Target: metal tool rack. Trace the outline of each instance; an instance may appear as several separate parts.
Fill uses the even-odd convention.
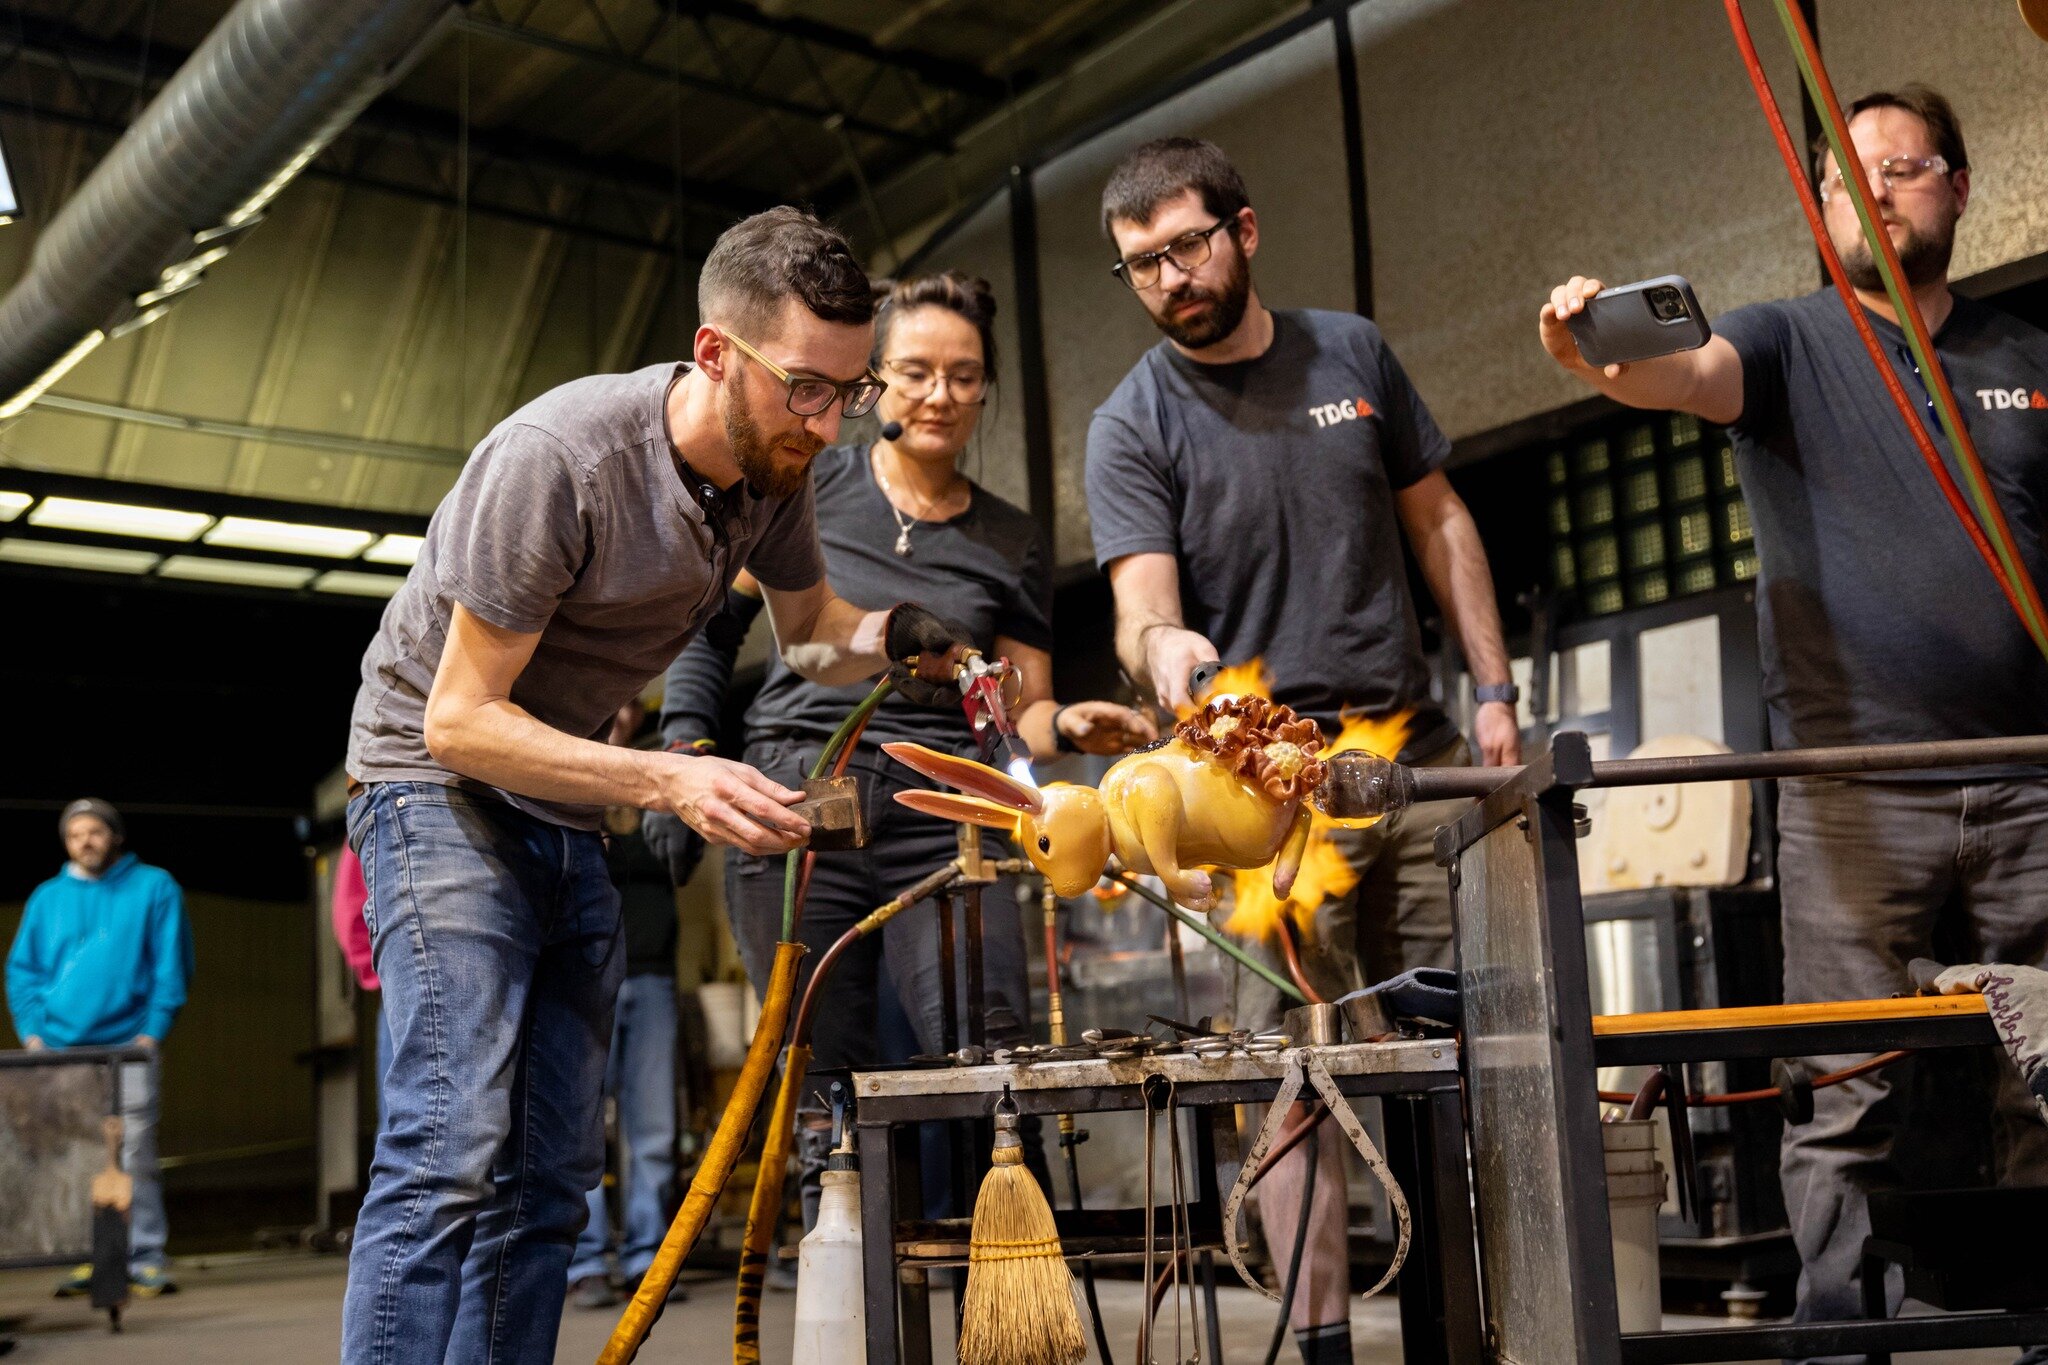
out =
[[[107,1231],[88,1204],[77,1211],[80,1242],[36,1254],[0,1255],[0,1270],[86,1262],[122,1268],[116,1283],[103,1283],[97,1274],[91,1289],[93,1306],[107,1309],[111,1329],[119,1331],[121,1310],[127,1299],[125,1226],[121,1245],[102,1245],[100,1239]],[[141,1048],[126,1046],[54,1049],[0,1051],[0,1070],[19,1071],[97,1070],[103,1073],[99,1084],[105,1099],[104,1115],[117,1120],[122,1115],[122,1064],[148,1061],[151,1054]],[[90,1134],[95,1150],[100,1145],[101,1133]]]
[[[1200,1057],[1188,1053],[854,1074],[854,1120],[861,1157],[867,1351],[869,1365],[928,1365],[931,1359],[929,1271],[966,1263],[967,1219],[936,1225],[916,1221],[920,1177],[916,1123],[989,1118],[1006,1089],[1023,1113],[1045,1115],[1142,1109],[1147,1084],[1172,1083],[1176,1105],[1230,1123],[1229,1106],[1272,1100],[1287,1070],[1289,1052]],[[1398,1279],[1405,1357],[1408,1362],[1479,1361],[1479,1305],[1456,1046],[1446,1039],[1324,1046],[1315,1051],[1346,1096],[1387,1099],[1389,1163],[1416,1210],[1416,1233],[1408,1265]],[[1147,1210],[1058,1215],[1069,1256],[1139,1256]],[[1187,1217],[1197,1250],[1221,1246],[1221,1184],[1207,1123],[1196,1123],[1195,1199]],[[1211,1321],[1210,1359],[1221,1360]],[[1163,1230],[1168,1209],[1152,1215]]]
[[[1679,781],[1904,769],[1912,761],[1871,762],[1872,751],[1796,751],[1667,761],[1669,773],[1647,774],[1648,764],[1592,764],[1584,735],[1564,731],[1527,767],[1510,773],[1458,823],[1438,831],[1438,859],[1451,873],[1463,1008],[1464,1069],[1478,1229],[1485,1358],[1529,1365],[1641,1365],[1869,1350],[1922,1350],[2048,1341],[2048,1313],[1997,1313],[1622,1335],[1619,1330],[1595,1081],[1595,1066],[1981,1045],[1996,1041],[1985,1015],[1646,1033],[1595,1039],[1589,997],[1576,846],[1575,792],[1641,766],[1650,780]],[[1926,752],[1925,763],[2039,761],[2048,740],[2028,739],[1891,747]]]

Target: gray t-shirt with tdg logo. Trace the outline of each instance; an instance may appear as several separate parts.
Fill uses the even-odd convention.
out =
[[[1773,745],[1779,748],[1986,738],[2048,733],[2048,667],[1950,508],[1863,346],[1837,291],[1742,307],[1714,321],[1743,362],[1744,410],[1729,432],[1760,562],[1757,610]],[[1933,345],[2019,551],[2037,585],[2048,584],[2044,531],[2048,489],[2048,334],[1976,300],[1958,296]],[[1903,334],[1893,323],[1865,310],[1885,357],[1959,486],[1965,483]],[[1885,780],[1962,780],[2042,774],[2041,767],[2014,767],[1885,775]]]
[[[1094,415],[1087,442],[1086,487],[1098,565],[1135,553],[1164,552],[1178,559],[1183,618],[1232,664],[1261,658],[1272,679],[1275,698],[1333,730],[1342,710],[1381,716],[1416,707],[1405,756],[1422,758],[1448,745],[1456,733],[1432,701],[1393,494],[1443,466],[1451,447],[1373,323],[1356,315],[1314,310],[1274,311],[1274,342],[1255,360],[1227,365],[1197,365],[1164,341],[1145,354]]]
[[[602,739],[616,710],[657,676],[722,604],[725,590],[742,566],[773,590],[800,591],[824,576],[810,482],[789,499],[759,500],[743,489],[727,497],[724,515],[711,518],[681,483],[666,426],[666,394],[685,366],[662,364],[631,373],[583,378],[555,388],[512,413],[479,443],[431,520],[423,549],[364,656],[345,769],[360,782],[409,780],[472,788],[557,824],[594,830],[600,808],[535,800],[462,777],[433,760],[423,740],[425,705],[441,656],[454,603],[503,630],[540,635],[531,659],[513,686],[510,699],[545,724],[573,736]]]

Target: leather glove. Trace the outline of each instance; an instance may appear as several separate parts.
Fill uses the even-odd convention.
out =
[[[974,647],[967,631],[914,604],[903,602],[890,611],[884,627],[884,648],[893,665],[888,673],[898,692],[920,705],[940,706],[958,701],[961,695],[956,678],[962,657]],[[914,671],[908,662],[917,660]]]

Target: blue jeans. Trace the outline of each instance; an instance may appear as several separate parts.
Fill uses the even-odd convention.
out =
[[[617,1099],[619,1127],[626,1155],[623,1173],[624,1230],[618,1260],[627,1282],[637,1282],[652,1263],[668,1227],[668,1206],[676,1169],[676,985],[674,977],[650,973],[627,977],[619,994],[605,1089]],[[605,1274],[610,1224],[601,1186],[588,1194],[589,1216],[567,1274],[570,1281]]]
[[[348,827],[369,887],[365,909],[394,1050],[382,1086],[384,1117],[351,1252],[342,1328],[342,1359],[357,1365],[553,1361],[567,1263],[602,1171],[601,1088],[613,1004],[625,966],[620,914],[598,834],[552,825],[494,800],[430,783],[379,783],[349,802]]]
[[[151,1268],[164,1269],[167,1224],[157,1157],[156,1131],[160,1106],[160,1063],[154,1056],[147,1062],[124,1062],[120,1068],[122,1131],[122,1168],[133,1177],[130,1223],[130,1272],[133,1276]]]

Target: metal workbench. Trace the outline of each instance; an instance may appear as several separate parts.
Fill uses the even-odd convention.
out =
[[[1171,1083],[1178,1107],[1221,1123],[1234,1122],[1232,1106],[1271,1100],[1287,1071],[1289,1052],[1239,1053],[1205,1059],[1186,1054],[855,1073],[854,1121],[861,1156],[868,1362],[872,1365],[927,1365],[931,1358],[929,1270],[967,1261],[967,1221],[919,1222],[918,1122],[988,1119],[1006,1089],[1023,1113],[1045,1115],[1142,1109],[1147,1084]],[[1345,1095],[1386,1100],[1389,1164],[1415,1210],[1415,1236],[1407,1266],[1398,1279],[1405,1357],[1408,1362],[1479,1361],[1479,1303],[1456,1046],[1446,1039],[1319,1047],[1318,1055]],[[1144,1209],[1059,1216],[1070,1260],[1080,1256],[1131,1257],[1142,1251]],[[1195,1123],[1195,1199],[1187,1219],[1196,1248],[1222,1246],[1220,1185],[1227,1188],[1235,1171],[1219,1174],[1207,1123]]]

